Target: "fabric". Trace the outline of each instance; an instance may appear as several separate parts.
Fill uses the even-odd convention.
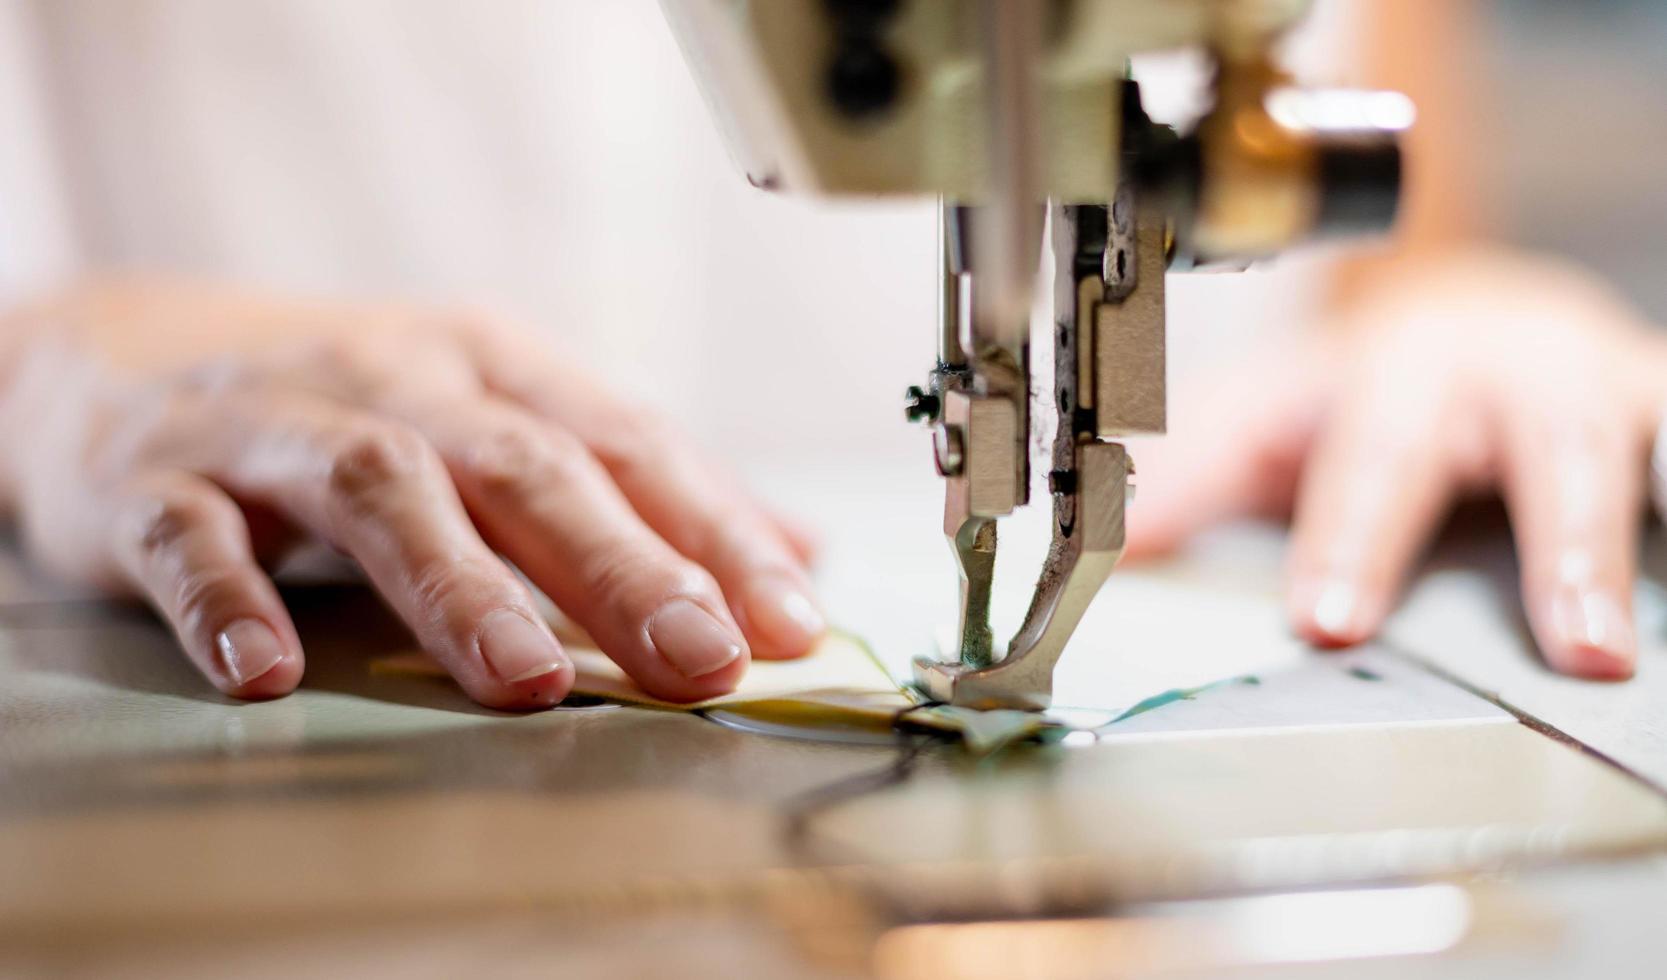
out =
[[[735,692],[692,704],[658,700],[635,685],[617,665],[582,638],[564,630],[564,645],[577,670],[573,692],[637,706],[680,711],[697,711],[716,708],[770,722],[810,729],[840,727],[890,731],[905,712],[910,725],[959,735],[970,750],[982,754],[1059,725],[1041,716],[1016,710],[983,712],[944,706],[917,708],[919,697],[899,686],[859,640],[834,631],[810,656],[790,661],[753,661]],[[388,675],[447,676],[443,668],[423,653],[406,653],[374,660],[371,671]]]

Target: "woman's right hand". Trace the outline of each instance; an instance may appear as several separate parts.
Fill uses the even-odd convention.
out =
[[[70,295],[1,320],[6,372],[0,396],[0,492],[20,523],[29,552],[62,577],[146,597],[172,626],[189,658],[218,689],[240,698],[287,695],[303,677],[303,651],[288,613],[264,567],[304,538],[321,539],[357,561],[384,599],[475,701],[499,708],[534,708],[559,702],[574,682],[573,666],[510,565],[512,561],[649,693],[668,700],[693,701],[732,691],[753,656],[784,658],[807,654],[826,627],[810,594],[805,537],[774,519],[663,421],[597,386],[581,371],[515,331],[485,319],[414,311],[313,307],[188,288],[118,288]]]

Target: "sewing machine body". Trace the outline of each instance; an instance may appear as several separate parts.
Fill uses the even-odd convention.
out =
[[[921,658],[915,681],[933,699],[976,707],[1046,708],[1055,666],[1078,622],[1120,556],[1133,466],[1118,439],[1165,430],[1164,273],[1173,266],[1247,262],[1317,235],[1386,225],[1394,211],[1400,172],[1393,134],[1411,118],[1395,95],[1306,94],[1287,87],[1270,49],[1307,7],[1301,0],[1086,0],[1022,3],[993,0],[799,0],[761,4],[734,0],[664,0],[666,12],[748,179],[761,188],[830,195],[935,195],[941,203],[939,356],[925,383],[907,392],[909,417],[931,427],[934,464],[946,482],[943,528],[957,561],[962,601],[952,659]],[[1037,389],[1030,320],[1045,229],[1053,254],[1052,411],[1054,436],[1042,449],[1054,515],[1053,542],[1022,625],[1006,644],[991,635],[989,606],[999,520],[1029,502],[1033,390]],[[1132,55],[1180,47],[1199,47],[1215,60],[1214,108],[1184,136],[1149,120],[1127,66]]]
[[[742,0],[667,0],[663,5],[736,158],[754,185],[822,195],[937,195],[968,202],[987,192],[994,162],[989,154],[985,14],[977,0],[927,0],[909,3],[746,2]],[[1193,46],[1225,32],[1252,46],[1281,33],[1302,15],[1308,0],[1226,4],[1208,0],[1090,0],[1074,3],[1014,4],[1036,8],[1045,38],[1036,53],[1035,147],[1045,152],[1040,187],[1051,197],[1078,202],[1109,201],[1115,193],[1120,167],[1120,87],[1129,58],[1139,53]]]

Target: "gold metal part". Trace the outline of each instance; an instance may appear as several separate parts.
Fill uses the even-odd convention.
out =
[[[1297,22],[1310,0],[1024,0],[909,0],[880,30],[880,42],[898,69],[898,95],[884,110],[855,120],[841,115],[827,100],[827,68],[841,41],[822,0],[662,0],[662,6],[735,155],[755,183],[774,188],[824,194],[941,195],[963,203],[980,203],[993,193],[985,84],[986,38],[981,23],[990,6],[1013,9],[999,16],[1025,16],[1027,7],[1043,15],[1035,120],[1040,194],[1069,202],[1108,201],[1116,191],[1120,158],[1118,87],[1131,55],[1226,40],[1252,48]]]
[[[1138,207],[1113,208],[1114,239],[1119,220],[1136,225],[1126,235],[1132,246],[1125,251],[1127,291],[1118,301],[1083,306],[1092,312],[1092,384],[1084,389],[1094,393],[1088,407],[1094,408],[1097,434],[1104,439],[1165,432],[1166,423],[1165,238],[1163,216],[1142,212],[1136,217],[1120,212],[1137,211]]]
[[[1286,81],[1270,60],[1274,43],[1307,9],[1307,0],[919,0],[885,4],[845,4],[814,0],[662,0],[675,32],[749,177],[759,186],[837,195],[937,195],[941,203],[939,357],[926,385],[909,390],[907,414],[931,425],[934,461],[946,481],[944,525],[961,584],[955,661],[917,663],[917,679],[935,698],[976,707],[1044,708],[1051,695],[1053,665],[1120,553],[1131,466],[1123,447],[1102,440],[1164,431],[1166,425],[1164,275],[1172,258],[1181,265],[1258,258],[1310,236],[1317,228],[1381,224],[1384,185],[1398,181],[1398,158],[1370,140],[1347,144],[1270,111],[1269,95]],[[1045,212],[1054,228],[1055,392],[1058,420],[1049,460],[1054,538],[1024,623],[1003,650],[988,625],[999,519],[1028,502],[1033,384],[1029,327]],[[1148,120],[1128,74],[1130,55],[1185,46],[1203,47],[1216,62],[1215,106],[1192,135],[1179,135]]]
[[[1199,137],[1205,149],[1194,235],[1197,248],[1204,255],[1252,258],[1270,255],[1306,237],[1315,224],[1319,203],[1315,143],[1275,121],[1265,106],[1268,94],[1285,81],[1261,51],[1238,57],[1225,57],[1219,62],[1214,109],[1199,123]]]
[[[945,531],[953,536],[963,518],[990,518],[1006,516],[1023,501],[1024,488],[1017,480],[1018,459],[1025,455],[1024,435],[1011,398],[952,391],[945,394],[943,427],[958,432],[964,461],[957,471],[945,474],[948,504]]]

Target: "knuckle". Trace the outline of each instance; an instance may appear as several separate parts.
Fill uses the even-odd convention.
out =
[[[646,591],[645,586],[661,576],[654,560],[636,549],[620,547],[610,549],[585,562],[580,575],[587,592],[596,602],[615,607],[634,605],[632,598]]]
[[[205,394],[184,384],[153,382],[116,392],[96,406],[86,418],[82,443],[87,474],[108,487],[132,480],[132,474],[150,463],[165,465],[181,456],[186,441],[193,433],[192,420],[208,417],[219,408]]]
[[[1517,403],[1511,422],[1519,432],[1517,440],[1526,453],[1527,447],[1533,447],[1534,454],[1575,460],[1584,465],[1593,459],[1624,458],[1632,454],[1636,438],[1634,430],[1616,423],[1626,412],[1625,406],[1600,390],[1592,389],[1582,401],[1564,400],[1548,406],[1543,399],[1533,404]]]
[[[301,362],[301,382],[304,386],[348,393],[356,400],[367,403],[376,402],[398,386],[403,378],[417,367],[412,362],[418,353],[409,347],[395,347],[376,330],[366,331],[320,339]]]
[[[451,344],[422,321],[399,320],[380,329],[369,329],[351,338],[333,338],[321,341],[319,347],[293,371],[289,382],[307,389],[320,390],[358,405],[395,405],[420,390],[431,395],[475,390],[475,376]]]
[[[243,582],[237,571],[224,566],[190,569],[180,576],[174,592],[174,610],[178,625],[183,633],[205,635],[212,633],[224,624],[244,594]]]
[[[180,400],[211,400],[251,389],[262,381],[262,371],[246,357],[224,353],[184,368],[165,382],[172,398]]]
[[[1382,468],[1402,466],[1407,460],[1428,456],[1430,451],[1422,434],[1395,426],[1382,424],[1369,424],[1350,432],[1345,432],[1340,436],[1350,440],[1346,450],[1349,461],[1365,459]]]
[[[413,429],[389,423],[362,425],[342,436],[330,450],[327,483],[331,497],[354,511],[374,507],[382,495],[392,487],[403,485],[422,478],[431,471],[434,451],[424,438]]]
[[[509,605],[525,605],[529,601],[524,590],[502,563],[492,557],[434,558],[411,569],[407,582],[410,600],[418,612],[417,636],[424,644],[437,643],[454,647],[468,646],[482,619],[490,610]]]
[[[128,537],[144,559],[151,562],[177,553],[189,537],[214,521],[217,516],[211,503],[202,496],[171,492],[160,492],[143,497],[129,510]]]
[[[512,493],[525,489],[531,481],[534,472],[548,466],[549,451],[537,436],[525,426],[504,426],[487,433],[470,447],[464,466],[469,476],[483,489],[492,493]]]
[[[723,515],[692,515],[678,542],[678,546],[721,575],[744,569],[760,572],[771,567],[781,571],[792,566],[790,559],[774,550],[772,533],[745,512],[733,511]]]
[[[361,368],[372,363],[364,338],[332,335],[300,341],[289,356],[289,366],[297,371],[331,380],[357,374]]]
[[[675,424],[657,411],[633,407],[618,411],[594,442],[591,449],[608,470],[622,480],[649,469],[665,465],[669,454],[681,451],[684,442],[678,437]]]
[[[1571,413],[1559,435],[1564,445],[1584,448],[1589,456],[1601,459],[1630,457],[1637,436],[1627,426],[1616,424],[1625,414],[1624,406],[1607,398],[1600,398],[1587,405],[1584,410]]]
[[[467,612],[501,603],[505,590],[506,569],[494,560],[475,558],[447,558],[425,562],[412,571],[409,588],[419,608],[433,611],[435,620],[443,622],[459,618],[468,619]]]
[[[588,596],[603,605],[646,617],[668,597],[679,594],[716,596],[718,587],[710,575],[678,557],[658,554],[648,549],[621,545],[601,550],[581,566],[580,575]]]
[[[492,309],[482,306],[462,305],[447,311],[437,320],[440,330],[463,342],[492,342],[509,330],[507,318]]]
[[[380,369],[385,363],[389,352],[385,340],[373,331],[355,331],[330,336],[319,341],[312,355],[320,361],[353,369],[368,370]]]
[[[549,487],[572,482],[584,457],[584,449],[570,436],[557,432],[544,432],[530,425],[509,424],[490,431],[472,445],[462,465],[467,476],[481,492],[494,496],[524,496]]]

